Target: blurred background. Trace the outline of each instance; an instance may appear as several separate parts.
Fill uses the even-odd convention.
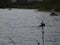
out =
[[[0,8],[18,8],[31,9],[38,9],[44,11],[46,10],[49,11],[51,10],[60,11],[60,0],[0,0]]]

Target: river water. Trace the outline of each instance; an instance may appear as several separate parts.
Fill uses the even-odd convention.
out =
[[[14,9],[10,10],[6,9],[0,9],[0,45],[14,45],[15,42],[15,45],[38,45],[36,41],[37,39],[40,43],[40,45],[42,45],[42,28],[40,27],[33,27],[36,26],[40,25],[40,24],[42,21],[43,20],[46,25],[44,28],[44,44],[47,45],[60,45],[60,16],[52,16],[48,15],[51,13],[49,12],[40,12],[35,9]]]

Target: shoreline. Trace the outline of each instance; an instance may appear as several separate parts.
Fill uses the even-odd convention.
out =
[[[43,10],[32,8],[0,8],[1,9],[6,9],[10,10],[15,9],[23,9],[30,10],[34,10],[42,12],[50,12],[52,11]],[[60,12],[60,11],[54,11],[56,12]]]

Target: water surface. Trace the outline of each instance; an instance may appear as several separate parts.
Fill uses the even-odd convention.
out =
[[[44,20],[44,22],[46,25],[45,29],[44,27],[45,35],[44,37],[45,41],[45,45],[59,45],[60,43],[60,16],[53,16],[55,17],[49,16],[50,12],[41,12],[37,11],[34,9],[14,9],[10,10],[6,9],[0,9],[0,45],[13,45],[13,42],[12,44],[10,38],[12,38],[12,39],[15,43],[17,45],[37,45],[36,39],[37,40],[41,43],[39,44],[42,45],[42,32],[41,34],[42,30],[41,27],[32,27],[35,26],[41,25],[39,24],[43,21],[41,20]]]

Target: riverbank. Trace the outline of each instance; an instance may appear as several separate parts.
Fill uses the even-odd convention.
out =
[[[49,7],[49,3],[47,6],[47,4],[39,3],[34,3],[32,4],[20,4],[22,5],[18,4],[13,5],[7,6],[9,5],[1,7],[0,8],[3,9],[10,8],[23,9],[38,9],[38,11],[49,11],[53,10],[58,11],[60,12],[60,5],[59,7],[60,3],[58,6],[52,6],[50,5]]]
[[[15,9],[28,9],[32,10],[33,9],[37,11],[47,12],[51,12],[51,10],[42,9],[40,8],[41,9],[37,8],[30,8],[26,7],[28,8],[24,7],[26,8],[22,7],[24,8],[0,8],[1,9],[6,9],[10,10]],[[60,12],[60,11],[54,11],[56,12]]]

